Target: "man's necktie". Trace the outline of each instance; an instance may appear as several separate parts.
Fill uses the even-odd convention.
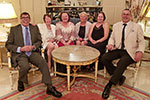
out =
[[[25,39],[26,43],[25,45],[31,45],[30,40],[29,31],[28,33],[28,28],[26,26],[25,33],[25,37],[26,41]],[[31,54],[31,51],[24,53],[28,56],[32,55]]]
[[[125,28],[127,25],[128,24],[123,24],[124,26],[122,32],[122,38],[121,45],[121,49],[124,49],[125,45],[124,46],[125,34]]]

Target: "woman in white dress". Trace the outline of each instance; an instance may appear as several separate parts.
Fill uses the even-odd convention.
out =
[[[58,47],[56,42],[55,35],[56,37],[55,29],[55,25],[51,24],[52,18],[50,14],[44,14],[43,19],[44,23],[42,24],[38,24],[39,29],[41,34],[42,40],[43,44],[42,42],[43,49],[46,49],[47,50],[48,60],[48,65],[50,72],[51,70],[51,54],[52,50],[53,50]]]

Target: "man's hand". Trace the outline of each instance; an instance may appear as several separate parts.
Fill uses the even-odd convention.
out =
[[[21,49],[19,49],[23,52],[26,52],[31,51],[36,47],[30,45],[26,46],[21,47]]]
[[[139,52],[136,52],[134,60],[137,62],[141,60],[142,60],[143,54],[141,51],[137,51]]]
[[[111,45],[111,44],[107,46],[107,49],[111,51],[115,49],[113,45]]]

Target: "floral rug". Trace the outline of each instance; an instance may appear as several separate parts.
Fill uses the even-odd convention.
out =
[[[38,82],[33,84],[25,89],[25,91],[21,92],[15,91],[6,95],[2,97],[0,97],[0,100],[103,100],[101,96],[102,93],[105,85],[107,84],[108,80],[108,79],[100,75],[98,75],[98,79],[96,84],[93,79],[85,78],[76,78],[76,79],[75,83],[71,86],[71,91],[67,91],[67,82],[66,78],[54,77],[53,78],[53,85],[56,86],[57,90],[61,91],[63,95],[61,98],[56,98],[50,95],[47,95],[46,92],[46,86],[42,83]],[[131,87],[127,85],[122,85],[124,86],[116,86],[112,88],[110,96],[108,99],[109,100],[150,100],[150,98],[149,94],[139,90]]]

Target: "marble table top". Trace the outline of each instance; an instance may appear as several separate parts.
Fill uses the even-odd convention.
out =
[[[65,46],[57,48],[52,51],[52,56],[57,59],[64,61],[71,62],[80,62],[89,61],[95,59],[99,57],[100,53],[97,49],[87,46],[73,45],[68,45],[70,46]]]

